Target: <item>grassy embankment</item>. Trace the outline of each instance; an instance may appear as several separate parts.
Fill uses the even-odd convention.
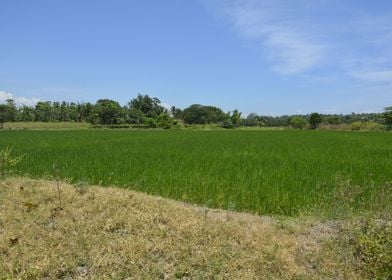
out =
[[[0,279],[208,279],[387,279],[392,276],[391,257],[391,244],[392,224],[384,220],[368,220],[365,224],[359,220],[322,220],[303,216],[294,218],[273,218],[202,208],[118,188],[91,187],[86,185],[70,185],[63,182],[10,178],[0,180]],[[58,193],[60,189],[61,209]]]
[[[8,122],[4,124],[4,129],[9,130],[72,130],[87,129],[91,128],[91,124],[87,123],[67,122]]]

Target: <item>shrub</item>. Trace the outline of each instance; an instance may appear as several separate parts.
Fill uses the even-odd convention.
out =
[[[304,118],[300,117],[292,117],[290,121],[290,125],[295,128],[300,129],[304,128],[306,124],[306,120]]]
[[[350,130],[354,131],[358,131],[361,130],[361,122],[353,122],[350,126]]]
[[[378,219],[369,219],[364,222],[354,225],[354,232],[351,238],[351,243],[353,244],[354,254],[358,262],[359,269],[366,278],[371,279],[390,279],[392,276],[392,225],[391,221],[387,221]]]
[[[234,128],[234,125],[231,119],[226,119],[219,123],[219,126],[223,128],[230,129]]]
[[[173,125],[173,119],[166,113],[161,113],[158,117],[156,123],[157,127],[165,129],[170,129]]]
[[[156,128],[157,126],[156,120],[152,118],[145,118],[145,125],[149,128]]]
[[[366,122],[366,129],[369,130],[383,130],[383,125],[380,124],[373,121],[370,121]]]
[[[365,130],[372,131],[376,131],[383,130],[383,126],[380,124],[373,121],[368,121],[364,122],[356,121],[358,122],[354,122],[350,125],[350,129],[354,131]]]

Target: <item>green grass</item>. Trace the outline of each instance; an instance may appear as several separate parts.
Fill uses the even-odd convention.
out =
[[[352,202],[352,207],[359,210],[368,207],[377,207],[375,200],[379,188],[392,180],[392,133],[378,132],[293,131],[200,131],[196,130],[162,131],[99,131],[83,130],[79,131],[0,131],[0,148],[13,147],[15,155],[27,154],[18,166],[18,172],[34,177],[57,176],[76,182],[87,182],[93,184],[114,185],[208,206],[265,214],[275,214],[294,215],[303,210],[320,205],[327,207],[336,200],[335,190],[341,183],[359,187],[359,191]]]

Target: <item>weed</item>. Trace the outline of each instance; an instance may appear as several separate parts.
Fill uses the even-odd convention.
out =
[[[367,219],[365,220],[354,224],[354,229],[350,240],[354,250],[354,254],[358,262],[358,266],[364,276],[370,279],[392,279],[392,224],[391,220],[387,221],[378,219]]]
[[[0,151],[0,178],[10,174],[20,162],[23,159],[24,155],[15,157],[12,154],[12,148],[6,148]]]

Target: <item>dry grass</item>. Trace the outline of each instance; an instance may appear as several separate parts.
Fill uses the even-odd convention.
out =
[[[218,210],[205,209],[170,200],[121,189],[70,185],[60,182],[63,208],[59,210],[56,182],[18,178],[11,178],[0,181],[0,279],[176,279],[360,279],[354,269],[344,263],[334,244],[339,235],[339,222],[323,222],[302,218],[283,219],[255,216]]]
[[[72,130],[87,129],[91,128],[91,124],[82,122],[83,123],[71,122],[8,122],[4,124],[4,129],[19,130]]]

